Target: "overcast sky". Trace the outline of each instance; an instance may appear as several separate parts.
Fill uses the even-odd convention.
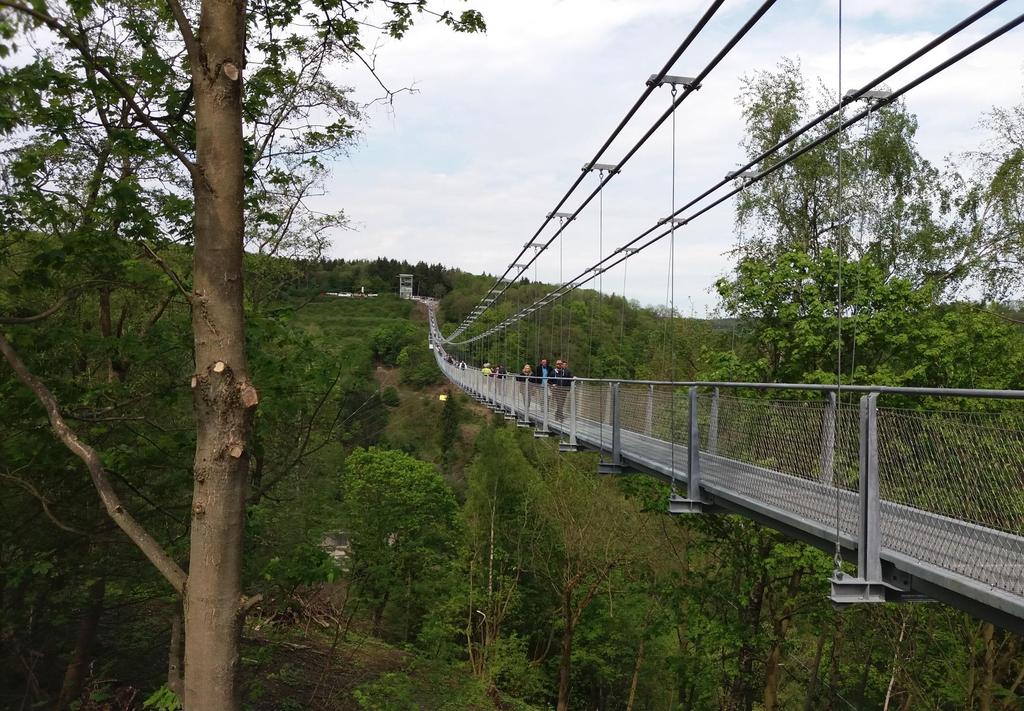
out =
[[[402,41],[388,41],[378,50],[377,71],[390,87],[415,86],[417,93],[398,95],[392,108],[371,107],[358,149],[335,164],[324,204],[347,211],[356,230],[335,235],[332,256],[347,258],[389,257],[437,262],[479,273],[503,272],[642,90],[647,76],[659,70],[707,6],[709,0],[475,0],[468,5],[483,11],[489,30],[483,35],[458,35],[424,21]],[[808,78],[820,77],[834,90],[838,81],[838,3],[834,0],[781,0],[678,110],[677,201],[701,192],[741,161],[742,126],[735,99],[744,73],[774,67],[781,57],[799,58]],[[1021,101],[1023,31],[1019,28],[907,95],[906,102],[920,120],[919,145],[932,162],[977,146],[983,137],[977,125],[983,111]],[[981,5],[981,0],[849,0],[844,4],[843,89],[858,87]],[[604,191],[604,253],[635,236],[670,211],[670,127],[667,122]],[[717,302],[709,286],[731,267],[726,253],[734,243],[732,205],[726,203],[676,234],[676,304],[683,313],[705,314]],[[605,275],[604,291],[625,294],[646,304],[664,303],[668,268],[667,240]],[[729,0],[672,72],[694,75],[753,12],[758,2]],[[596,200],[565,232],[561,272],[567,280],[598,259],[598,214]],[[1023,0],[1012,1],[890,81],[897,87],[1024,10]],[[604,157],[613,163],[669,104],[669,89],[660,88]],[[338,79],[354,87],[356,99],[366,102],[381,94],[371,77],[354,64],[338,68]],[[538,276],[549,283],[559,280],[559,249],[552,248],[539,261]],[[581,190],[566,205],[574,209],[586,193]],[[583,186],[597,185],[594,175]]]

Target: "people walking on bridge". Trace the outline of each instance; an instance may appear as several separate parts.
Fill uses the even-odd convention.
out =
[[[531,365],[527,363],[523,367],[520,374],[517,378],[518,381],[529,381],[533,377],[533,373]]]
[[[546,358],[540,358],[537,374],[540,378],[541,385],[547,386],[549,380],[554,374],[554,368],[550,366]]]
[[[553,393],[556,405],[556,419],[563,419],[564,404],[568,390],[574,377],[567,360],[557,359],[551,380],[553,387]]]
[[[489,362],[485,362],[481,370],[481,374],[485,377],[491,377],[492,373],[491,367]]]

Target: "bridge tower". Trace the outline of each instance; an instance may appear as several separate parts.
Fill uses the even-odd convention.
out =
[[[399,294],[401,299],[411,299],[413,296],[413,274],[399,274]]]

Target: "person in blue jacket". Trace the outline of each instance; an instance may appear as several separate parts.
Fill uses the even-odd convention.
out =
[[[540,378],[541,385],[547,385],[549,377],[554,376],[554,368],[550,366],[546,358],[541,358],[536,376],[537,374]]]

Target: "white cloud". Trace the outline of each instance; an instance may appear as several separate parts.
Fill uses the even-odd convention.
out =
[[[399,98],[393,115],[379,109],[373,114],[361,150],[336,166],[328,201],[347,210],[361,229],[338,235],[332,254],[347,258],[384,256],[439,262],[477,272],[500,272],[517,254],[640,92],[648,75],[658,70],[707,5],[704,1],[638,0],[480,2],[489,26],[486,36],[456,35],[438,26],[417,27],[404,41],[387,43],[377,61],[382,75],[395,84],[417,83],[419,94]],[[773,67],[781,56],[799,56],[809,77],[822,76],[834,88],[837,68],[837,42],[834,5],[814,1],[787,9],[779,2],[678,112],[677,204],[715,182],[741,159],[742,126],[735,100],[741,76],[755,69]],[[1021,62],[1012,33],[910,94],[905,100],[919,116],[921,149],[933,162],[978,144],[977,121],[984,110],[1019,100]],[[844,89],[858,86],[916,48],[969,11],[963,3],[906,0],[899,5],[873,0],[869,4],[846,3],[849,22],[844,31]],[[621,244],[670,212],[670,136],[667,123],[608,187],[605,197],[605,252]],[[716,301],[708,288],[730,266],[725,254],[733,244],[731,205],[725,204],[677,233],[676,305],[694,304],[699,314]],[[675,73],[695,74],[753,10],[754,1],[728,4],[675,67]],[[646,303],[664,302],[668,245],[658,244],[631,260],[627,275],[627,295]],[[565,233],[561,273],[572,277],[598,257],[596,200]],[[668,105],[668,88],[660,88],[605,156],[615,161]],[[996,26],[999,20],[985,19],[964,36],[889,81],[898,86]],[[351,66],[342,75],[366,101],[376,95],[371,80]],[[540,278],[553,281],[559,277],[558,248],[543,254],[538,267]],[[605,274],[604,290],[622,292],[622,267]],[[566,205],[573,209],[586,193],[579,190]],[[588,177],[583,186],[594,187],[596,178]]]

